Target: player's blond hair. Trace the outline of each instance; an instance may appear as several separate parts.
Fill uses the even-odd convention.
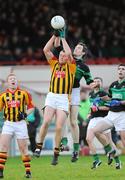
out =
[[[7,80],[8,82],[8,78],[11,76],[15,76],[15,77],[17,76],[13,73],[11,73],[7,76]]]

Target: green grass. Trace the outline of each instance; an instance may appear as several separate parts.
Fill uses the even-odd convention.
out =
[[[60,156],[59,159],[59,164],[56,166],[49,165],[52,159],[52,156],[42,156],[39,158],[32,158],[32,180],[125,180],[125,170],[124,166],[125,156],[121,156],[121,160],[123,166],[121,170],[117,170],[116,171],[114,161],[112,166],[108,166],[107,163],[107,159],[105,156],[101,156],[101,159],[103,162],[100,167],[94,170],[90,169],[92,162],[92,157],[90,156],[84,156],[80,157],[78,162],[76,163],[71,163],[70,160],[71,156]],[[24,176],[24,168],[20,157],[14,157],[12,158],[8,158],[4,174],[5,180],[21,180],[25,179]]]

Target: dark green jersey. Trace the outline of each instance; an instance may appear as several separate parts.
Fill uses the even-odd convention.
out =
[[[89,67],[83,62],[82,62],[81,58],[80,60],[76,59],[76,70],[74,82],[73,88],[81,87],[80,86],[80,81],[82,78],[83,76],[86,82],[86,84],[89,84],[93,82],[93,81],[90,71]]]
[[[103,97],[109,94],[105,91],[103,91],[105,90],[101,88],[98,92],[95,93],[93,90],[90,94],[90,99],[91,105],[92,105],[95,98],[99,97]],[[97,110],[99,111],[93,112],[91,114],[91,118],[98,117],[103,117],[107,115],[108,113],[108,111],[107,111]],[[108,103],[107,102],[103,100],[102,99],[98,105],[99,106],[104,106]]]
[[[109,95],[112,99],[119,100],[125,100],[125,80],[124,80],[121,82],[116,81],[111,84],[109,88]],[[110,110],[116,112],[125,111],[125,105],[119,105],[121,106],[116,106],[110,107]]]

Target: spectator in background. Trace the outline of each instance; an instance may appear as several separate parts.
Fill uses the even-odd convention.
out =
[[[88,55],[93,58],[95,58],[99,57],[99,49],[98,45],[97,45],[95,40],[93,39],[92,39],[89,45],[89,51]]]
[[[110,57],[119,57],[117,58],[123,57],[124,50],[121,45],[119,41],[120,40],[113,40],[111,45],[109,49],[110,49]]]
[[[30,148],[33,153],[34,153],[36,146],[36,139],[37,129],[40,124],[41,120],[41,117],[39,111],[37,107],[35,107],[33,112],[27,116],[28,124],[27,123],[28,131],[29,138],[30,144]]]
[[[78,3],[74,1],[66,1],[57,1],[59,0],[48,1],[30,0],[30,2],[21,0],[10,2],[12,1],[4,1],[0,0],[1,4],[0,9],[0,48],[6,48],[10,50],[14,57],[15,62],[16,64],[15,48],[20,48],[22,52],[26,53],[28,47],[32,47],[33,51],[33,55],[35,50],[41,46],[44,46],[44,42],[46,42],[48,37],[48,33],[51,34],[51,32],[49,29],[50,24],[49,23],[51,18],[56,14],[63,15],[68,23],[68,40],[70,44],[74,47],[77,40],[77,43],[80,39],[84,39],[88,47],[93,46],[91,41],[95,40],[95,44],[99,46],[100,44],[100,50],[94,46],[94,49],[91,48],[92,52],[92,57],[109,57],[110,55],[108,50],[112,45],[114,40],[118,40],[118,46],[123,49],[125,48],[125,42],[124,44],[125,37],[125,33],[124,31],[125,27],[125,23],[124,11],[121,11],[122,7],[122,3],[120,3],[116,10],[114,6],[108,3],[110,2],[106,0],[103,5],[99,0],[95,3],[91,0],[87,1],[89,2],[85,4],[83,0]],[[120,50],[117,54],[111,54],[115,57],[121,57],[125,56]],[[107,41],[106,45],[102,37],[105,34]],[[73,3],[75,8],[70,8]],[[45,57],[43,56],[41,62]],[[79,11],[75,10],[79,8]],[[11,56],[7,57],[11,59]],[[105,8],[102,6],[105,5]]]

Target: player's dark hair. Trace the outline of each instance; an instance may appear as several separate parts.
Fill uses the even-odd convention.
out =
[[[87,56],[88,52],[88,50],[87,45],[82,41],[80,41],[76,44],[79,45],[83,46],[83,52],[84,52],[86,53],[82,56],[82,60],[85,61],[86,61]]]
[[[103,84],[103,79],[100,77],[95,77],[94,80],[96,79],[100,79]]]
[[[118,65],[118,67],[123,66],[125,66],[125,64],[122,64],[122,63]]]
[[[82,46],[83,46],[83,51],[86,53],[88,50],[87,46],[86,45],[86,44],[81,41],[77,43]]]

